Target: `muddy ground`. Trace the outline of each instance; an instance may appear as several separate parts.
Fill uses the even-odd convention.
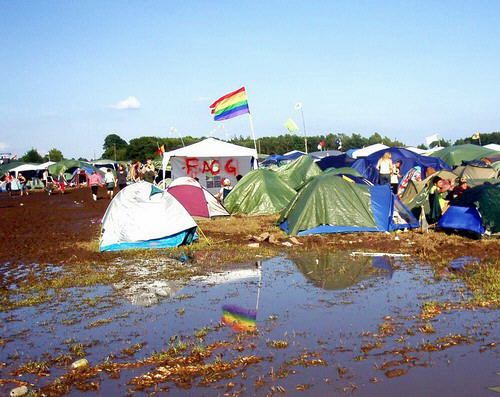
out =
[[[52,196],[39,192],[23,197],[0,196],[0,396],[16,385],[26,385],[35,395],[60,396],[85,392],[95,395],[155,395],[165,393],[184,396],[188,387],[191,395],[256,395],[356,393],[360,395],[489,395],[498,384],[494,364],[498,357],[498,309],[500,305],[500,241],[493,237],[478,240],[437,232],[368,233],[290,238],[276,227],[277,217],[232,217],[198,221],[200,238],[195,244],[177,249],[98,253],[100,221],[110,201],[103,197],[94,203],[89,189],[83,188]],[[247,333],[234,333],[219,320],[222,303],[253,305],[259,306],[256,329]],[[471,258],[471,266],[461,273],[450,270],[450,260],[465,256]],[[381,265],[375,258],[352,255],[353,251],[392,253],[406,256],[386,257]],[[78,358],[89,359],[90,365],[78,371],[71,366]],[[257,273],[247,280],[240,275]],[[468,381],[470,371],[478,372]]]
[[[199,220],[198,223],[207,238],[202,237],[195,245],[181,249],[189,252],[200,265],[208,265],[241,262],[255,257],[256,252],[269,256],[283,252],[317,248],[329,251],[346,249],[385,252],[402,252],[433,261],[446,260],[461,255],[469,255],[481,258],[498,258],[500,253],[499,239],[493,238],[478,240],[432,231],[423,234],[418,231],[386,234],[382,233],[363,233],[347,235],[330,235],[303,237],[298,239],[302,245],[290,244],[287,236],[276,227],[276,217],[231,217],[212,220]],[[6,193],[0,194],[0,211],[2,222],[0,230],[0,263],[79,264],[108,264],[120,257],[155,256],[158,251],[117,253],[98,253],[98,245],[100,230],[100,221],[109,203],[101,190],[101,198],[94,203],[89,188],[68,190],[63,196],[58,194],[50,196],[43,192],[36,192],[26,197],[9,197]],[[266,232],[271,234],[273,243],[252,241],[249,236],[258,236]],[[178,255],[178,250],[174,250],[172,255]],[[253,242],[254,248],[248,245]]]

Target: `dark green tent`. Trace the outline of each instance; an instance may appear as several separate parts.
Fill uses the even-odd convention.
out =
[[[323,173],[321,170],[316,164],[311,157],[304,155],[289,163],[276,169],[276,172],[285,183],[297,191],[308,180]]]
[[[240,180],[229,194],[224,201],[225,208],[231,213],[238,213],[252,215],[267,215],[279,213],[292,200],[296,193],[295,191],[279,178],[275,172],[267,169],[258,169],[248,173]]]
[[[337,175],[342,174],[355,176],[359,177],[363,177],[363,175],[357,170],[351,167],[341,167],[339,168],[329,168],[323,171],[323,172],[327,173],[331,173],[333,175]]]
[[[462,165],[462,161],[470,161],[483,158],[493,154],[498,154],[498,152],[478,145],[470,144],[460,145],[450,146],[435,152],[430,155],[433,157],[437,157],[441,159],[446,162],[449,166],[453,167]]]
[[[470,207],[475,206],[481,215],[483,223],[486,229],[492,233],[496,233],[500,232],[500,185],[484,184],[483,185],[474,187],[474,188],[466,190],[461,197],[453,202],[453,205],[464,207]]]
[[[281,214],[280,227],[290,235],[302,235],[328,233],[343,233],[373,231],[388,231],[405,228],[417,227],[418,223],[406,207],[393,195],[389,185],[367,186],[348,181],[341,177],[329,173],[325,173],[310,180],[304,186]]]

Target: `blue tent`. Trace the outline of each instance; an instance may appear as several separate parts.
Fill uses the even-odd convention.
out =
[[[443,160],[434,157],[419,155],[405,148],[395,147],[381,150],[363,158],[358,159],[350,166],[358,171],[365,177],[373,183],[378,183],[379,173],[375,166],[384,153],[390,152],[393,163],[401,159],[401,175],[405,175],[410,169],[416,166],[420,166],[422,171],[422,178],[426,178],[426,168],[431,167],[437,171],[445,169],[446,170],[452,170]]]
[[[298,151],[297,151],[288,155],[284,155],[274,154],[268,156],[261,164],[265,166],[275,165],[279,165],[283,162],[290,161],[294,160],[304,155],[305,155],[305,153]]]
[[[482,235],[485,231],[480,213],[475,207],[466,207],[454,206],[452,205],[439,220],[438,227],[444,229],[467,231]]]
[[[500,207],[498,204],[500,201],[500,185],[484,184],[467,190],[463,193],[461,197],[453,201],[450,207],[440,219],[438,227],[445,229],[468,231],[479,234],[483,234],[487,230],[492,233],[500,233]]]
[[[317,162],[317,164],[323,171],[329,168],[336,168],[349,167],[356,161],[346,153],[344,153],[339,155],[331,156],[326,157]]]

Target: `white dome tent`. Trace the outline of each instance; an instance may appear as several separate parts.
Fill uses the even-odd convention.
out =
[[[117,194],[108,207],[102,221],[102,233],[100,245],[100,251],[117,251],[129,249],[170,248],[189,243],[194,239],[197,226],[194,220],[180,203],[170,194],[147,182],[140,182],[128,186]]]

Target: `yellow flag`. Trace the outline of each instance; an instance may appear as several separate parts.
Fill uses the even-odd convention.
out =
[[[471,138],[471,139],[476,140],[480,139],[480,135],[477,131],[477,133],[474,133]]]
[[[290,118],[285,122],[284,127],[291,133],[295,133],[300,130],[299,129],[296,123]]]

